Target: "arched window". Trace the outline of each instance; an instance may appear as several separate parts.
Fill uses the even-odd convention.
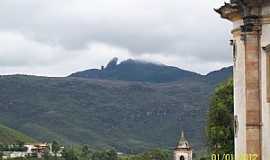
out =
[[[180,158],[180,160],[185,160],[184,156],[182,155]]]

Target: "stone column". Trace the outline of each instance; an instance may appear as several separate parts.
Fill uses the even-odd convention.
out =
[[[261,26],[259,17],[256,16],[244,17],[244,24],[242,27],[242,34],[245,45],[245,67],[246,95],[246,133],[247,155],[249,156],[253,154],[253,156],[257,155],[258,156],[257,160],[261,160],[261,109],[260,86],[260,61],[261,47],[260,43],[261,35]]]
[[[235,147],[236,148],[235,153],[238,158],[262,160],[262,117],[261,84],[261,47],[262,9],[267,2],[263,0],[231,0],[230,3],[225,3],[223,6],[216,10],[221,16],[221,17],[229,20],[234,23],[234,28],[233,32],[234,36],[234,40],[236,40],[237,49],[236,54],[238,54],[235,67],[234,79],[235,79],[235,116],[239,117],[239,121],[236,121],[239,127],[235,130],[240,132],[235,139],[236,140]],[[241,36],[241,41],[239,38],[239,33]],[[246,157],[251,155],[256,157]]]

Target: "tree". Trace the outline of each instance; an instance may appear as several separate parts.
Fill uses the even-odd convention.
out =
[[[154,149],[152,150],[151,150],[143,154],[143,156],[142,156],[144,160],[170,160],[171,156],[170,158],[169,153],[159,149]]]
[[[117,160],[118,158],[117,152],[114,150],[109,150],[108,152],[107,150],[107,154],[106,152],[108,159],[109,160]]]
[[[60,150],[60,146],[58,142],[54,141],[52,143],[52,151],[54,154],[55,159],[57,159],[57,154]]]
[[[63,152],[63,156],[64,160],[79,160],[79,159],[74,150],[75,149],[65,149]]]
[[[90,157],[91,152],[88,146],[89,145],[83,145],[82,149],[81,150],[81,157],[83,160],[87,160],[91,158]]]
[[[118,155],[117,155],[116,151],[112,150],[107,150],[109,151],[102,151],[94,152],[92,156],[91,157],[92,160],[116,160],[118,159]]]
[[[233,81],[234,80],[230,79],[217,87],[215,91],[213,96],[211,98],[210,106],[208,114],[207,127],[208,146],[211,153],[219,154],[230,153],[234,153],[234,128],[233,126],[234,122],[234,118],[233,114],[234,110],[233,97]]]
[[[0,145],[0,151],[4,151],[5,149],[5,145],[1,144]]]
[[[4,155],[3,153],[4,152],[0,150],[0,160],[2,160]]]
[[[25,142],[20,140],[17,140],[16,144],[17,144],[19,148],[23,148],[25,144]]]
[[[50,153],[48,149],[46,149],[43,156],[44,160],[50,160],[51,158],[51,157]]]

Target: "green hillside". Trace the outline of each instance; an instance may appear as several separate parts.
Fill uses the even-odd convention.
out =
[[[0,144],[13,144],[19,142],[17,141],[29,143],[36,141],[35,140],[15,130],[2,125],[0,125]]]
[[[78,78],[51,78],[28,76],[0,76],[0,120],[5,124],[41,141],[45,140],[48,141],[57,140],[69,144],[88,144],[96,148],[107,148],[112,147],[124,152],[141,151],[146,149],[159,147],[166,148],[173,148],[180,134],[180,130],[184,129],[193,146],[200,149],[205,143],[205,137],[204,133],[205,129],[205,117],[208,106],[208,98],[214,87],[208,83],[201,81],[179,81],[171,83],[156,84],[137,82],[132,82],[101,80],[94,80]]]
[[[113,59],[103,70],[90,70],[74,74],[70,77],[56,78],[17,75],[9,76],[0,76],[0,121],[9,127],[14,128],[40,141],[49,141],[56,140],[62,143],[69,144],[88,144],[96,149],[113,148],[126,153],[135,152],[139,152],[153,148],[162,148],[169,149],[174,148],[179,136],[181,130],[184,130],[193,147],[199,149],[205,147],[205,121],[208,108],[209,97],[218,83],[231,76],[231,67],[209,73],[208,75],[201,75],[174,67],[130,60],[117,64],[117,59]]]

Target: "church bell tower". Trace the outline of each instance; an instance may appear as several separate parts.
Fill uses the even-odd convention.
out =
[[[184,132],[182,131],[180,140],[179,141],[174,151],[174,160],[192,160],[192,150],[191,146],[185,137]]]

